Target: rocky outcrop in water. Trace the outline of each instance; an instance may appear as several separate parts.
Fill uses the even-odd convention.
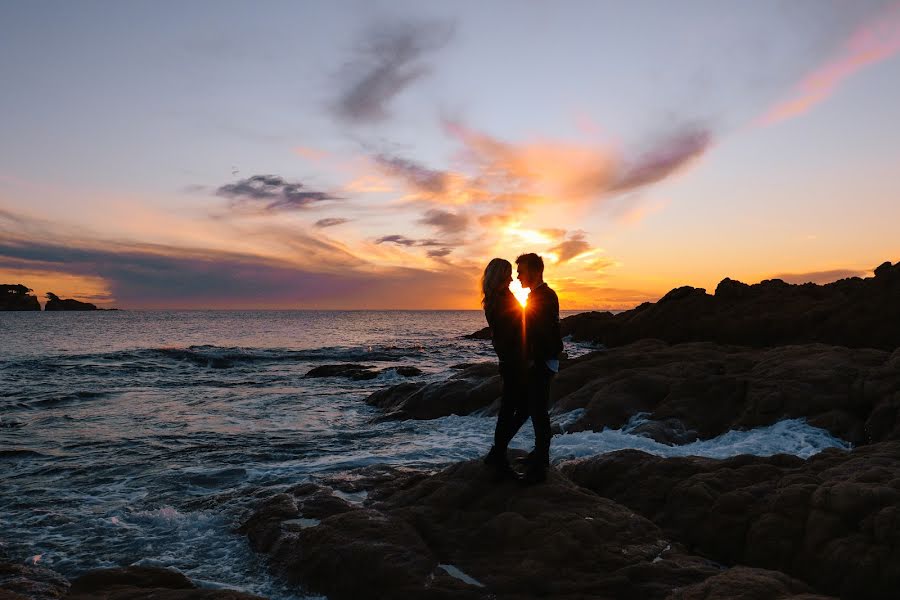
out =
[[[0,311],[40,311],[41,307],[37,297],[30,293],[32,290],[21,284],[2,284],[0,287]]]
[[[92,303],[81,302],[73,299],[61,299],[55,294],[48,292],[47,295],[48,301],[45,306],[44,311],[95,311],[99,309]]]
[[[553,470],[547,483],[526,488],[512,481],[498,483],[479,461],[468,461],[434,473],[402,471],[392,477],[383,469],[353,481],[351,489],[339,490],[308,482],[262,502],[240,529],[257,551],[268,554],[273,571],[309,592],[326,595],[332,600],[368,597],[399,599],[580,598],[615,598],[619,600],[666,600],[708,598],[743,598],[749,600],[779,598],[819,598],[810,585],[777,571],[724,566],[691,552],[652,521],[624,505],[580,487],[562,473]],[[369,498],[354,505],[336,495],[369,485]]]
[[[82,600],[264,600],[258,596],[226,589],[201,589],[181,573],[157,567],[129,567],[93,570],[82,575],[70,582],[56,572],[44,567],[4,563],[0,563],[0,600],[53,600],[57,599]]]
[[[659,458],[631,449],[563,464],[562,472],[573,481],[648,518],[689,549],[724,564],[741,564],[781,571],[806,582],[823,592],[847,599],[896,599],[900,578],[900,442],[883,442],[848,452],[828,449],[805,461],[792,456],[755,457],[741,456],[724,460],[697,458]]]
[[[874,277],[845,279],[825,285],[812,284],[792,285],[776,279],[750,285],[726,278],[717,287],[713,296],[701,288],[681,287],[672,290],[655,303],[646,303],[623,313],[592,312],[566,317],[561,324],[563,335],[571,335],[574,340],[591,341],[610,346],[619,346],[646,338],[656,338],[672,343],[704,341],[760,347],[814,342],[858,348],[877,348],[892,351],[900,346],[900,262],[893,264],[887,262],[875,269]]]
[[[431,383],[417,382],[405,382],[376,391],[366,399],[366,403],[384,410],[383,419],[433,419],[453,414],[465,415],[490,406],[499,398],[501,391],[501,381],[496,363],[487,362],[466,366],[445,380]]]
[[[770,425],[787,418],[803,418],[856,445],[900,438],[900,349],[893,352],[812,344],[761,349],[705,343],[668,344],[657,340],[647,340],[595,353],[563,362],[551,388],[552,411],[557,414],[582,409],[567,425],[567,431],[619,429],[640,412],[650,420],[636,431],[663,443],[678,444],[715,437],[732,429],[746,429]],[[484,363],[462,369],[444,381],[428,383],[403,383],[374,392],[366,402],[385,411],[384,419],[432,419],[454,414],[464,415],[481,410],[488,414],[501,393],[501,384],[495,363]]]
[[[338,377],[348,378],[352,380],[369,380],[377,378],[379,375],[393,372],[404,377],[412,377],[422,374],[422,371],[416,367],[410,366],[401,366],[384,368],[379,370],[375,366],[350,363],[343,363],[341,364],[333,364],[323,365],[315,367],[306,373],[304,377],[311,378]]]

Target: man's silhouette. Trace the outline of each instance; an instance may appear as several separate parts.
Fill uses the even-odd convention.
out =
[[[551,436],[549,412],[549,392],[551,380],[559,369],[559,355],[563,349],[559,321],[559,304],[557,295],[543,280],[544,263],[541,257],[533,253],[520,255],[516,260],[518,279],[523,287],[531,289],[525,310],[525,350],[528,363],[526,382],[527,392],[528,412],[531,417],[535,435],[535,448],[526,461],[527,467],[523,478],[526,482],[535,483],[545,480],[548,467]]]

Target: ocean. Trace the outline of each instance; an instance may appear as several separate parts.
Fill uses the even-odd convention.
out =
[[[379,411],[363,403],[371,391],[406,380],[390,367],[415,366],[424,373],[412,380],[442,380],[456,364],[496,360],[488,342],[462,338],[486,325],[481,311],[117,311],[75,313],[0,313],[0,561],[39,563],[71,577],[92,568],[139,564],[177,568],[203,586],[235,588],[280,600],[304,597],[268,575],[264,558],[252,553],[244,537],[232,532],[258,497],[303,482],[378,463],[432,469],[483,455],[490,445],[494,418],[480,415],[454,416],[428,421],[376,422]],[[796,419],[674,448],[629,433],[642,418],[640,414],[620,430],[561,434],[553,437],[553,462],[632,447],[663,456],[698,455],[720,458],[740,454],[768,455],[781,452],[807,457],[827,447],[849,447],[826,432]],[[317,365],[357,362],[386,370],[373,380],[303,377]],[[512,446],[529,449],[533,440],[527,423]],[[566,341],[566,350],[572,357],[599,349]],[[575,414],[556,414],[553,419],[563,427]]]

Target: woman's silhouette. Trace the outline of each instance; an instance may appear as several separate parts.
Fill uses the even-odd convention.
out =
[[[511,439],[528,418],[525,384],[526,376],[526,365],[524,343],[524,320],[522,307],[509,288],[512,278],[512,267],[510,262],[500,258],[493,258],[486,267],[482,279],[483,307],[492,335],[492,343],[499,360],[499,366],[503,387],[500,407],[494,437],[494,444],[483,462],[494,468],[499,476],[514,475],[507,458],[507,447]]]

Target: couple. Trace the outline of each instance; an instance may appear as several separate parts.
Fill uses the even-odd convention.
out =
[[[483,306],[492,334],[492,343],[498,356],[503,388],[493,447],[483,461],[496,470],[499,477],[517,477],[530,484],[545,481],[548,467],[551,436],[549,412],[549,384],[559,368],[558,356],[563,349],[559,323],[559,305],[557,295],[543,280],[544,263],[541,257],[531,252],[516,258],[518,277],[522,287],[530,289],[526,307],[522,307],[509,289],[512,278],[512,265],[504,259],[496,258],[490,261],[482,277]],[[525,473],[520,475],[511,468],[507,456],[507,446],[530,415],[535,435],[535,447],[525,460]]]

